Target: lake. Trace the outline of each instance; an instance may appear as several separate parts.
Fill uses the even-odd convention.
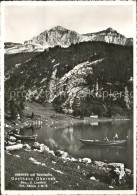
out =
[[[20,134],[30,135],[38,133],[37,141],[40,143],[43,143],[47,145],[52,149],[59,148],[57,149],[63,150],[67,152],[72,156],[76,158],[82,158],[86,157],[91,158],[91,160],[110,162],[119,162],[124,163],[127,168],[133,169],[133,126],[132,121],[124,121],[120,121],[98,122],[93,122],[91,123],[87,122],[83,122],[76,124],[71,125],[70,127],[57,129],[50,128],[45,126],[39,129],[29,130],[25,130]],[[115,133],[117,133],[119,137],[119,139],[125,139],[126,136],[128,136],[128,142],[127,146],[123,147],[117,146],[113,147],[85,146],[80,143],[78,139],[95,139],[102,140],[107,136],[109,140],[112,140]]]

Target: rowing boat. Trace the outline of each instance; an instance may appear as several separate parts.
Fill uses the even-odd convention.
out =
[[[92,140],[87,140],[79,139],[80,142],[86,145],[101,146],[115,146],[119,145],[117,146],[124,145],[127,143],[127,140],[119,140],[115,141],[109,140],[111,141],[106,141]]]
[[[14,134],[14,137],[21,140],[35,140],[37,136],[37,135],[30,136],[26,136],[22,135]]]

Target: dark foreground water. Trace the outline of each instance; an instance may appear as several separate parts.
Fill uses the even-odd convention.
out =
[[[36,134],[38,134],[37,140],[39,143],[43,143],[47,145],[52,149],[58,148],[59,149],[66,151],[71,155],[74,157],[84,158],[85,157],[91,158],[93,160],[111,162],[119,162],[124,163],[127,168],[133,169],[133,126],[131,121],[118,121],[116,122],[106,122],[90,123],[86,123],[82,122],[71,126],[66,128],[56,129],[51,128],[47,127],[42,127],[41,129],[33,130],[25,130],[21,133],[27,135]],[[112,140],[115,133],[119,134],[119,139],[125,139],[126,136],[128,136],[128,143],[126,147],[111,147],[103,147],[99,146],[97,147],[89,146],[85,146],[80,143],[78,139],[80,138],[85,139],[94,139],[103,140],[107,135],[108,139]]]

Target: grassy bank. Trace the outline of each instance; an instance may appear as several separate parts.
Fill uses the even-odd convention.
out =
[[[132,187],[127,185],[112,185],[112,177],[111,173],[106,172],[106,170],[97,166],[93,163],[88,163],[76,161],[66,161],[65,159],[57,157],[52,155],[47,152],[40,153],[36,151],[27,151],[23,149],[21,150],[8,153],[6,151],[5,157],[6,167],[5,172],[6,170],[6,190],[19,190],[23,189],[28,190],[39,190],[44,189],[51,190],[126,190]],[[47,186],[41,187],[37,185],[28,188],[26,183],[24,187],[19,187],[20,181],[13,181],[11,178],[15,176],[15,173],[36,173],[42,174],[44,173],[53,175],[51,176],[55,180],[50,180],[46,182]],[[35,176],[33,181],[37,181]]]

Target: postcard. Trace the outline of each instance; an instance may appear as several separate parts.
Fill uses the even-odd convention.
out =
[[[1,107],[1,153],[2,157],[1,172],[1,187],[2,195],[39,194],[58,194],[62,195],[69,194],[131,194],[136,195],[136,80],[136,3],[132,1],[118,1],[114,2],[110,1],[70,1],[66,2],[60,1],[53,1],[37,2],[29,1],[23,2],[1,2]]]

